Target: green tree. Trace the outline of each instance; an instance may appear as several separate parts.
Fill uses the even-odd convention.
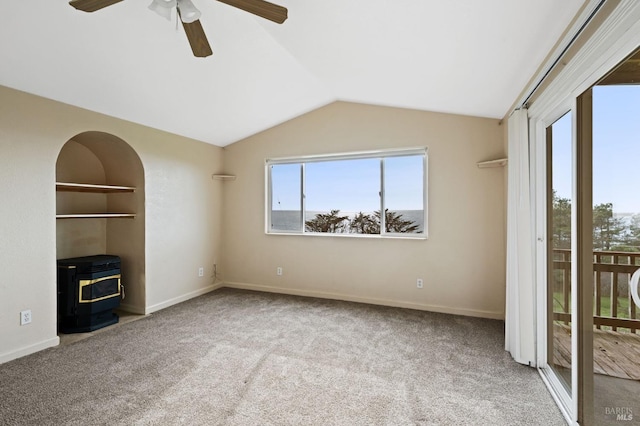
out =
[[[636,220],[636,225],[635,230],[626,226],[623,220],[614,216],[612,203],[602,203],[594,206],[593,211],[593,246],[594,250],[603,250],[608,251],[615,247],[620,248],[620,244],[630,244],[630,240],[635,236],[637,241],[640,241],[640,216]],[[552,205],[552,235],[554,248],[569,249],[571,246],[571,201],[567,198],[558,197],[554,190]]]
[[[602,203],[594,206],[593,211],[593,246],[594,250],[602,250],[609,251],[614,246],[625,242],[625,237],[627,229],[623,221],[619,218],[614,217],[613,212],[613,203]]]
[[[379,218],[377,219],[368,214],[364,214],[363,212],[360,212],[354,216],[354,218],[349,221],[349,228],[350,232],[364,234],[380,234],[380,227]]]
[[[379,210],[374,212],[372,215],[360,212],[351,219],[347,216],[340,216],[340,210],[335,209],[326,214],[318,214],[312,219],[305,222],[306,231],[311,232],[334,233],[380,234],[380,223],[381,215]],[[419,232],[419,225],[412,221],[403,218],[404,215],[385,209],[385,228],[386,232],[397,233],[414,233]]]
[[[329,214],[318,214],[312,219],[305,222],[306,230],[310,232],[339,233],[345,232],[348,227],[348,216],[339,216],[340,210],[331,210]]]
[[[635,214],[631,217],[626,240],[626,244],[630,252],[631,251],[640,251],[640,214]]]
[[[569,199],[558,197],[556,191],[553,191],[552,210],[552,239],[554,248],[563,249],[567,249],[571,248],[571,203]]]
[[[402,233],[414,233],[418,231],[419,225],[414,222],[410,220],[403,219],[403,215],[389,210],[385,209],[385,232]],[[377,220],[378,226],[379,226],[381,215],[379,210],[374,212],[374,215]]]

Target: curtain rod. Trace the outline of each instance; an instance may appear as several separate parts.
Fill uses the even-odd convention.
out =
[[[562,58],[575,42],[602,7],[607,0],[601,0],[569,41],[565,47],[556,58],[548,69],[535,85],[526,97],[519,105],[516,109],[526,108],[528,107],[527,103],[550,74],[555,68]]]

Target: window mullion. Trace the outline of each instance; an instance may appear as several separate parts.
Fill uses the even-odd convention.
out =
[[[305,178],[305,163],[300,163],[300,175],[301,183],[300,181],[301,195],[300,199],[301,205],[300,212],[300,216],[301,232],[304,233],[305,231],[305,224],[304,217],[305,219],[306,201]]]
[[[379,191],[380,196],[380,235],[386,234],[386,225],[385,202],[385,196],[384,173],[384,158],[380,158],[380,193]]]
[[[267,186],[267,197],[266,202],[267,210],[267,214],[265,226],[267,232],[272,231],[273,227],[273,189],[272,174],[273,166],[268,164],[267,169],[267,174],[266,178]]]

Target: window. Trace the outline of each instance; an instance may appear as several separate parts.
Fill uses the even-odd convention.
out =
[[[426,148],[393,151],[387,151],[295,158],[266,160],[267,186],[267,197],[266,228],[268,233],[365,235],[389,236],[426,237],[426,200],[427,152]]]

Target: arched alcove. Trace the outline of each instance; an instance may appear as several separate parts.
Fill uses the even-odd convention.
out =
[[[118,255],[121,259],[122,282],[126,290],[121,306],[123,310],[141,314],[145,314],[145,225],[144,202],[144,172],[141,160],[132,147],[120,138],[107,133],[92,131],[73,136],[61,149],[56,164],[56,212],[57,216],[56,237],[56,257],[60,259],[101,254]]]

